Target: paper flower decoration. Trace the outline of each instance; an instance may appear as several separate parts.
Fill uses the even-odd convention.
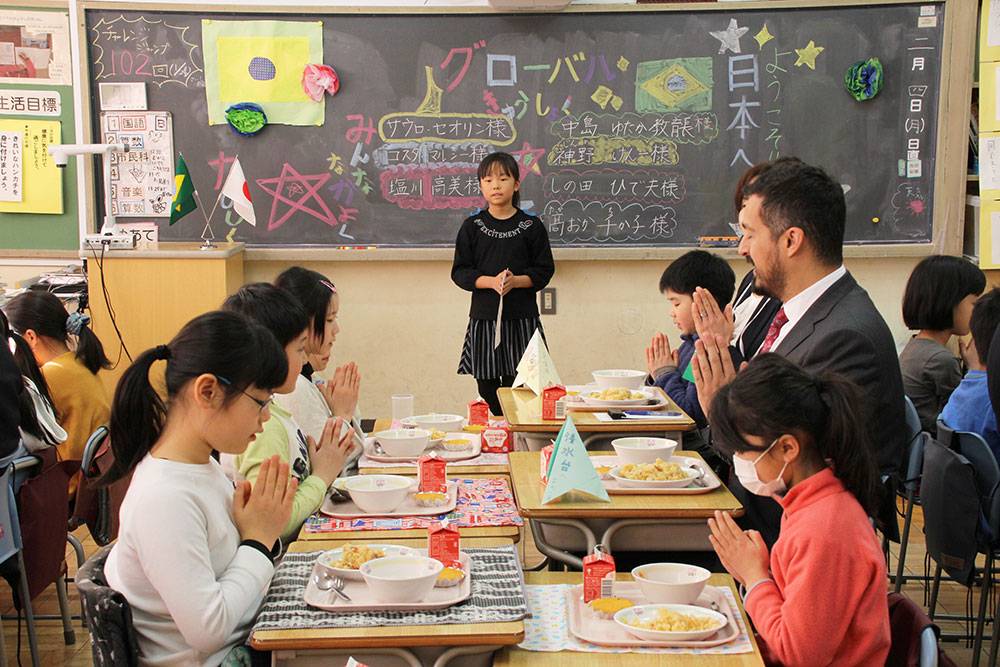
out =
[[[848,91],[854,96],[857,101],[864,101],[872,99],[880,92],[883,86],[884,78],[882,64],[876,56],[867,60],[857,62],[849,68],[845,76],[845,85]]]
[[[304,91],[309,98],[316,102],[322,101],[324,92],[334,95],[339,89],[339,79],[336,73],[331,67],[324,65],[307,64],[304,69],[302,77],[302,86]]]
[[[236,134],[246,137],[254,136],[263,129],[267,122],[266,116],[262,108],[256,104],[247,102],[231,105],[226,111],[226,119],[232,129]]]

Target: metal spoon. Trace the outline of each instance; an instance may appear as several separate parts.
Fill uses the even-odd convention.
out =
[[[381,456],[385,454],[384,450],[379,442],[376,439],[373,444],[373,450],[376,455]]]
[[[344,580],[340,576],[336,576],[333,580],[333,590],[342,598],[346,601],[352,601],[351,598],[344,593],[343,590],[346,584]]]
[[[691,478],[690,482],[701,488],[708,488],[708,483],[704,479],[706,475],[706,471],[699,466],[691,466],[690,469],[695,470],[699,473],[697,477]]]

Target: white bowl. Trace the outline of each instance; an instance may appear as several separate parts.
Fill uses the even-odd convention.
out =
[[[620,466],[615,466],[609,473],[612,477],[624,486],[634,488],[659,489],[684,488],[690,484],[692,480],[699,476],[700,473],[692,468],[682,466],[682,469],[688,474],[687,478],[679,480],[642,480],[627,478],[622,476]]]
[[[347,479],[343,485],[356,505],[365,512],[371,514],[384,514],[392,512],[405,500],[411,490],[411,485],[415,482],[415,478],[393,475],[359,475]]]
[[[612,440],[612,445],[617,454],[619,460],[622,464],[629,463],[655,463],[657,457],[665,461],[669,460],[678,445],[677,441],[672,439],[649,437],[627,437]]]
[[[646,604],[623,609],[615,614],[614,621],[621,627],[631,634],[641,639],[661,642],[680,641],[694,641],[706,638],[724,628],[729,620],[722,614],[702,607],[676,604]],[[633,626],[629,622],[650,620],[657,617],[660,608],[666,608],[676,612],[688,615],[706,617],[717,621],[714,626],[706,630],[671,632],[644,629]]]
[[[680,563],[651,563],[636,567],[630,572],[645,597],[652,603],[683,604],[692,604],[697,600],[711,575],[710,571],[697,566]]]
[[[422,429],[436,429],[440,431],[460,430],[465,417],[453,414],[427,414],[412,417],[412,422]]]
[[[341,559],[343,555],[343,547],[323,552],[317,559],[318,564],[332,575],[341,577],[346,580],[353,580],[360,581],[364,578],[360,575],[360,569],[342,568],[335,567],[331,564]],[[386,544],[359,544],[374,550],[380,550],[388,557],[404,555],[417,555],[417,551],[410,547]]]
[[[475,444],[480,438],[479,434],[458,432],[445,433],[445,436],[435,444],[442,450],[454,452],[463,451],[467,452],[473,448]]]
[[[394,457],[418,457],[424,450],[429,440],[431,434],[429,430],[421,429],[392,429],[374,433],[373,437],[381,446],[386,455]]]
[[[607,369],[605,370],[593,371],[592,375],[600,390],[618,387],[626,388],[632,390],[636,390],[642,387],[646,376],[644,371],[621,369]]]
[[[389,603],[410,603],[422,601],[432,590],[443,567],[442,563],[432,558],[411,555],[386,557],[366,562],[360,569],[362,575],[372,592],[379,600]]]

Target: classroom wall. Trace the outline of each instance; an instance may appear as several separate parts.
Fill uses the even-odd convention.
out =
[[[450,261],[389,262],[385,261],[349,261],[345,262],[308,262],[303,264],[332,278],[341,297],[339,322],[342,330],[334,344],[333,363],[358,362],[362,375],[361,407],[366,416],[389,416],[392,393],[414,393],[416,412],[463,412],[465,403],[477,394],[473,378],[455,374],[467,323],[469,296],[450,281]],[[557,261],[552,286],[557,288],[557,314],[542,317],[553,360],[564,383],[590,382],[590,372],[602,368],[645,368],[645,347],[654,333],[664,331],[675,345],[681,340],[669,316],[667,302],[658,292],[658,280],[667,261]],[[847,259],[847,267],[871,295],[899,344],[908,337],[899,309],[907,276],[920,258]],[[270,281],[294,262],[248,261],[243,269],[246,281]],[[739,278],[749,267],[742,259],[730,262]]]

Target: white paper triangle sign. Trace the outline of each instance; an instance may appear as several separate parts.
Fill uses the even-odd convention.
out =
[[[562,384],[541,335],[540,329],[536,329],[516,367],[517,374],[513,383],[513,387],[528,386],[536,395],[540,395],[543,389],[551,384]]]
[[[610,499],[571,418],[568,416],[556,439],[548,470],[548,481],[541,503],[546,504],[573,490],[581,491],[609,503]]]

